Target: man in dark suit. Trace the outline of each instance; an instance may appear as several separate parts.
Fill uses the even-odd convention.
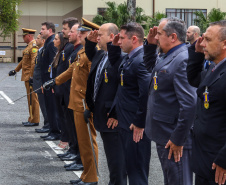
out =
[[[36,44],[38,47],[39,48],[38,53],[36,57],[34,70],[33,77],[30,81],[33,81],[33,90],[35,90],[41,87],[42,86],[41,71],[41,64],[40,60],[41,56],[40,57],[43,48],[44,42],[45,44],[45,39],[42,38],[40,34],[39,34],[36,39]],[[44,120],[44,124],[42,128],[40,129],[35,129],[36,132],[41,133],[48,133],[49,131],[49,124],[46,109],[45,104],[44,95],[41,90],[36,91],[36,94],[37,92],[40,107]]]
[[[187,78],[186,69],[188,57],[188,50],[185,43],[186,35],[186,27],[184,22],[177,18],[166,18],[161,21],[158,27],[151,28],[147,39],[149,45],[144,46],[145,60],[146,66],[152,74],[149,89],[149,94],[147,110],[147,114],[145,132],[150,139],[156,143],[158,155],[160,160],[164,176],[164,183],[171,185],[192,185],[192,171],[190,167],[191,149],[191,128],[194,121],[195,113],[196,95],[195,91],[196,89],[189,84]],[[156,56],[155,51],[157,47],[157,43],[164,54],[155,61],[152,59]]]
[[[119,139],[119,134],[116,127],[118,121],[114,119],[114,125],[107,125],[108,118],[108,114],[112,105],[117,90],[118,84],[118,79],[117,75],[118,69],[122,59],[121,54],[121,50],[119,47],[111,45],[111,43],[115,35],[118,34],[118,28],[115,24],[111,23],[101,25],[98,32],[97,30],[91,32],[87,37],[85,47],[85,51],[87,56],[92,63],[90,72],[87,84],[86,101],[89,108],[89,111],[93,112],[94,125],[96,130],[99,131],[104,144],[104,148],[108,164],[110,174],[110,178],[109,185],[123,185],[127,183],[126,173],[125,168],[123,155],[122,150],[122,145]],[[96,46],[97,42],[101,50],[97,50]],[[88,110],[86,110],[85,115],[87,114]]]
[[[189,59],[187,69],[188,80],[191,85],[198,88],[197,91],[198,98],[196,111],[197,109],[196,117],[194,125],[193,134],[192,159],[192,167],[196,176],[195,185],[210,185],[225,184],[226,178],[226,109],[225,105],[226,99],[226,55],[226,20],[217,22],[211,23],[204,34],[202,38],[200,37],[195,46],[191,46],[189,49]],[[204,55],[206,60],[212,61],[215,63],[210,65],[209,69],[202,71],[203,67]]]
[[[46,40],[42,51],[40,60],[41,62],[41,67],[42,75],[41,73],[42,79],[42,83],[43,83],[53,78],[54,78],[54,74],[56,73],[52,67],[51,69],[51,64],[56,54],[57,49],[54,45],[53,40],[55,36],[55,25],[51,22],[44,22],[43,24],[42,22],[41,32],[41,36]],[[45,136],[40,136],[45,140],[58,140],[60,135],[60,132],[58,124],[58,113],[56,109],[55,95],[52,90],[51,88],[48,90],[44,89],[44,96],[47,113],[50,129],[49,133]]]
[[[150,162],[151,147],[151,143],[144,132],[148,91],[148,86],[150,82],[150,73],[147,71],[143,62],[143,46],[144,32],[142,26],[137,23],[132,22],[125,25],[121,26],[120,34],[115,37],[114,43],[120,46],[123,52],[128,53],[124,58],[118,69],[118,77],[119,81],[118,88],[114,102],[110,112],[110,117],[112,117],[112,113],[116,110],[118,123],[118,130],[123,147],[123,154],[126,165],[126,170],[129,180],[129,185],[147,185],[148,183],[149,166]],[[110,118],[108,124],[111,124]]]

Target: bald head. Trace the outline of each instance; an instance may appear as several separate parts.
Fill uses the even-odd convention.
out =
[[[187,41],[191,42],[189,43],[192,44],[199,38],[200,34],[200,28],[197,26],[194,25],[190,26],[187,30],[186,37],[187,35]]]
[[[107,51],[107,43],[112,41],[115,35],[118,34],[119,31],[117,26],[115,24],[111,23],[108,23],[104,24],[99,28],[98,35],[97,39],[99,47],[104,50]]]

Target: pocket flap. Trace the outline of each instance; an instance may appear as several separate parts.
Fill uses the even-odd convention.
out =
[[[153,120],[154,118],[155,120],[167,123],[174,123],[175,119],[176,118],[168,115],[165,115],[155,112],[153,116]]]

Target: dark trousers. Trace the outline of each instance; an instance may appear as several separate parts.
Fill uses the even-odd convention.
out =
[[[73,110],[67,108],[65,111],[65,116],[67,119],[66,124],[66,128],[69,138],[69,143],[70,149],[69,149],[71,153],[73,153],[79,156],[80,156],[79,148],[78,143],[77,135],[76,130],[74,119],[74,117]],[[78,159],[77,162],[79,161]]]
[[[59,136],[60,134],[60,132],[58,124],[58,112],[56,108],[55,95],[56,94],[52,93],[52,89],[48,90],[44,90],[44,97],[46,108],[48,118],[50,129],[49,134],[47,135],[55,136]]]
[[[64,96],[55,95],[56,100],[56,104],[58,112],[59,120],[59,127],[61,131],[60,140],[63,142],[69,142],[69,138],[66,127],[67,118],[65,116],[65,111],[67,108],[64,102],[63,97]]]
[[[129,180],[129,185],[148,185],[148,180],[149,170],[151,151],[151,141],[147,137],[145,133],[144,134],[143,138],[140,142],[136,143],[133,140],[133,132],[127,131],[121,128],[118,128],[119,132],[121,141],[123,145],[124,159],[125,157],[126,165],[126,169]]]
[[[169,149],[165,149],[165,146],[157,144],[156,143],[157,151],[163,172],[164,178],[164,185],[192,185],[193,183],[193,174],[191,168],[191,149],[184,149],[183,151],[183,155],[179,162],[175,163],[174,158],[173,154],[170,160],[168,159]]]
[[[40,107],[44,120],[44,124],[43,128],[49,129],[49,125],[48,118],[46,110],[45,102],[44,98],[44,94],[40,93],[37,93]]]
[[[118,132],[100,132],[103,143],[106,156],[110,175],[110,180],[108,185],[126,185],[127,183],[127,178],[125,162],[123,154],[123,148],[122,143],[120,139],[119,134]]]
[[[81,162],[79,158],[80,155],[79,150],[77,136],[74,120],[74,115],[73,110],[72,110],[68,108],[69,101],[69,97],[70,95],[68,90],[68,95],[65,91],[64,94],[62,94],[56,95],[56,101],[60,116],[59,116],[61,121],[62,121],[60,125],[61,127],[61,141],[65,141],[69,142],[69,149],[70,153],[72,153],[78,155],[78,158],[77,163],[79,163]]]
[[[210,181],[198,175],[195,175],[195,185],[219,185],[213,181]]]

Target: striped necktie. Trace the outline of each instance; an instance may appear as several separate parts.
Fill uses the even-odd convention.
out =
[[[96,72],[96,76],[94,86],[94,91],[93,100],[95,101],[96,100],[96,96],[99,88],[99,81],[102,70],[104,64],[105,58],[106,60],[107,52],[102,58],[99,64]]]

